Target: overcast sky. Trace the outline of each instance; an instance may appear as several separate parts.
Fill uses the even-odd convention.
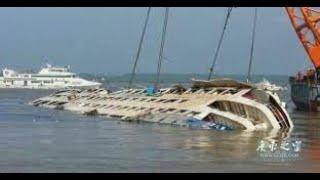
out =
[[[0,8],[0,67],[9,67],[17,69],[38,69],[47,61],[53,64],[62,66],[69,65],[76,72],[102,73],[109,74],[120,74],[130,72],[138,44],[147,8],[69,8]],[[170,8],[167,37],[164,54],[167,59],[163,64],[162,72],[177,73],[207,73],[213,58],[225,17],[226,8]],[[296,35],[291,25],[284,8],[259,8],[253,67],[253,74],[279,74],[290,75],[298,71],[311,66],[309,60]],[[216,72],[230,74],[245,74],[247,71],[251,39],[253,15],[254,8],[235,8],[231,14],[230,21],[217,63]],[[157,60],[159,50],[164,12],[164,8],[153,8],[151,14],[138,68],[138,73],[145,73],[156,72]]]

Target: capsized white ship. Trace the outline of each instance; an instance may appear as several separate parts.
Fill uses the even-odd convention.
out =
[[[213,128],[219,127],[230,129],[250,131],[274,129],[277,130],[288,130],[292,128],[293,124],[286,110],[282,105],[283,104],[277,94],[254,86],[255,85],[240,82],[230,79],[225,78],[208,81],[200,80],[192,80],[193,86],[187,89],[181,86],[166,88],[154,92],[153,90],[148,88],[140,89],[126,89],[109,93],[106,89],[69,90],[56,92],[51,95],[34,100],[30,104],[37,106],[70,111],[88,115],[102,115],[128,121],[141,121],[186,126],[204,123],[204,127]]]
[[[5,67],[2,71],[3,76],[0,79],[0,88],[12,88],[35,89],[56,89],[77,88],[83,89],[92,88],[97,88],[101,86],[101,83],[97,82],[91,81],[86,80],[79,77],[74,73],[70,71],[70,67],[55,67],[48,64],[37,73],[19,73],[13,70],[6,68]]]

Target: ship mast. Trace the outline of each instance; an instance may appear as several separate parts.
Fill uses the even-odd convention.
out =
[[[149,20],[151,9],[151,7],[149,7],[147,11],[146,18],[144,24],[142,33],[140,39],[138,48],[134,63],[130,79],[129,83],[129,87],[127,88],[131,88],[132,86],[133,81],[135,76],[136,68],[138,61],[139,60],[142,47],[145,35],[146,29],[147,29],[147,25]]]
[[[159,87],[159,82],[161,70],[161,68],[163,57],[163,53],[166,37],[167,26],[169,13],[169,7],[166,7],[165,10],[164,25],[163,23],[162,37],[160,49],[158,61],[157,72],[156,79],[154,87],[157,91]]]
[[[209,72],[208,80],[210,80],[214,72],[214,68],[216,63],[219,52],[223,41],[224,36],[228,23],[231,13],[232,9],[232,7],[228,7],[225,20],[224,23],[223,29],[221,33],[217,48],[216,49],[213,61],[211,66]]]
[[[254,10],[253,26],[252,33],[252,39],[250,53],[249,64],[247,76],[247,82],[248,84],[251,80],[251,71],[252,67],[253,55],[254,50],[255,38],[256,29],[257,17],[257,6]]]

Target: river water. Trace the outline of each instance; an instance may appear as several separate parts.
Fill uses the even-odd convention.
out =
[[[320,172],[320,114],[296,111],[290,99],[289,91],[284,91],[281,95],[282,99],[288,102],[288,110],[295,126],[291,132],[256,132],[252,133],[236,132],[224,132],[213,130],[202,130],[156,124],[121,122],[115,119],[108,119],[104,117],[91,117],[74,114],[70,112],[39,108],[28,105],[28,102],[38,97],[47,95],[51,92],[45,91],[19,90],[0,90],[0,172]]]

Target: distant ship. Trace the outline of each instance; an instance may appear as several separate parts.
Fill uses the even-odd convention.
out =
[[[78,88],[84,89],[91,88],[97,88],[101,86],[101,83],[86,80],[79,77],[74,73],[70,71],[70,67],[55,67],[48,64],[37,73],[19,73],[13,70],[6,68],[2,70],[3,75],[0,79],[0,88],[12,88],[35,89],[57,89]]]

